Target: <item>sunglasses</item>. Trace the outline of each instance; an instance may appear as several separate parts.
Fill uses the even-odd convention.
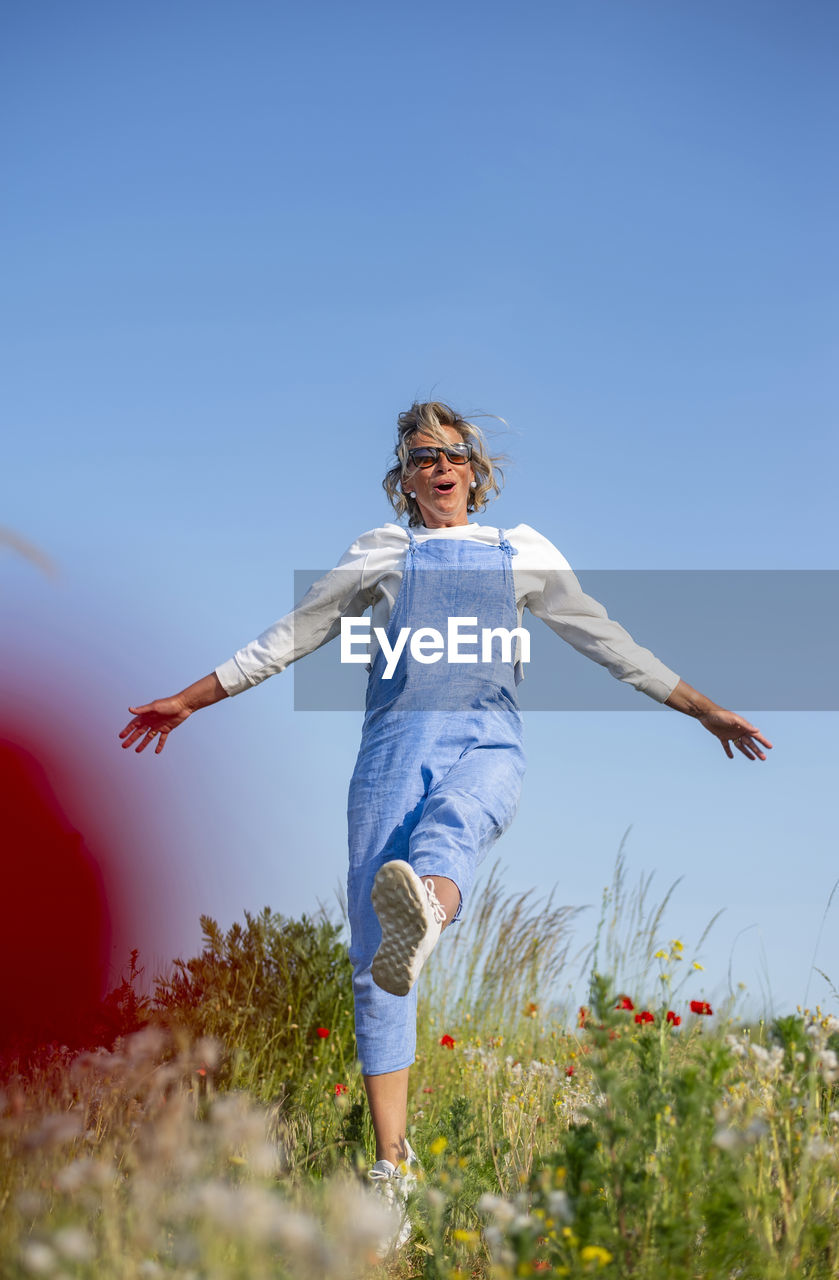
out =
[[[419,447],[408,451],[408,459],[413,466],[419,469],[426,469],[435,465],[442,453],[450,463],[457,466],[464,465],[472,459],[472,445],[468,443],[460,443],[441,448],[435,447]]]

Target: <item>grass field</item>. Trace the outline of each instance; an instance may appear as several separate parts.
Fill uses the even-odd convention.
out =
[[[43,1048],[26,1060],[6,1060],[0,1092],[0,1256],[3,1276],[257,1280],[263,1277],[514,1277],[530,1275],[778,1280],[839,1275],[839,1019],[816,1009],[749,1026],[703,999],[701,970],[683,940],[660,936],[664,904],[648,905],[649,881],[629,891],[620,859],[588,957],[590,995],[583,1010],[562,1011],[552,1001],[569,965],[571,913],[549,901],[506,897],[496,875],[485,884],[471,923],[442,947],[425,977],[408,1133],[424,1167],[412,1205],[413,1237],[403,1251],[381,1264],[375,1255],[384,1213],[365,1178],[373,1144],[353,1049],[349,970],[339,929],[325,920],[287,921],[265,912],[224,933],[206,919],[204,951],[158,983],[153,997],[138,998],[130,975],[110,1000],[109,1015],[123,1033],[108,1049]]]

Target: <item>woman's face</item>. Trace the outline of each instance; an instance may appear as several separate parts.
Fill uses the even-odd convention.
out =
[[[416,492],[416,500],[421,512],[424,526],[428,528],[447,528],[468,523],[467,504],[474,475],[471,463],[457,465],[450,462],[442,452],[433,466],[423,469],[409,466],[403,481],[404,492]],[[411,449],[427,446],[439,447],[437,440],[420,432],[410,438],[409,445]],[[453,427],[442,427],[444,437],[452,443],[463,443],[463,436]]]

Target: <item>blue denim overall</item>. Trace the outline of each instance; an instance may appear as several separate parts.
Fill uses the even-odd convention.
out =
[[[446,638],[449,617],[477,618],[477,647],[462,649],[478,656],[475,663],[449,663],[445,651],[438,662],[424,664],[411,657],[407,644],[391,680],[384,680],[385,656],[379,650],[368,679],[366,710],[359,753],[350,785],[348,807],[349,849],[348,901],[358,1054],[364,1074],[380,1074],[408,1067],[415,1059],[417,986],[406,997],[392,996],[375,985],[369,969],[382,935],[370,898],[375,873],[386,860],[406,859],[421,878],[437,874],[451,879],[459,887],[462,909],[471,888],[478,862],[515,816],[525,764],[513,661],[503,661],[499,639],[493,640],[491,661],[483,662],[480,641],[482,627],[517,627],[517,612],[511,558],[515,551],[500,531],[497,546],[469,540],[433,538],[418,543],[411,532],[402,581],[386,633],[392,646],[402,627],[433,627]]]

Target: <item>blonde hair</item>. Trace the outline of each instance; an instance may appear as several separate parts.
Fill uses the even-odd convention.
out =
[[[413,402],[410,409],[399,414],[397,442],[395,447],[396,463],[388,470],[382,484],[399,519],[408,512],[408,522],[411,527],[422,525],[422,515],[417,501],[403,491],[402,483],[406,479],[409,466],[409,454],[414,436],[422,433],[443,447],[450,442],[444,428],[455,428],[463,441],[472,445],[471,465],[476,483],[475,489],[470,489],[467,505],[468,512],[484,511],[492,495],[499,495],[504,473],[498,465],[503,455],[490,455],[484,435],[474,423],[468,421],[449,406],[441,402]]]

